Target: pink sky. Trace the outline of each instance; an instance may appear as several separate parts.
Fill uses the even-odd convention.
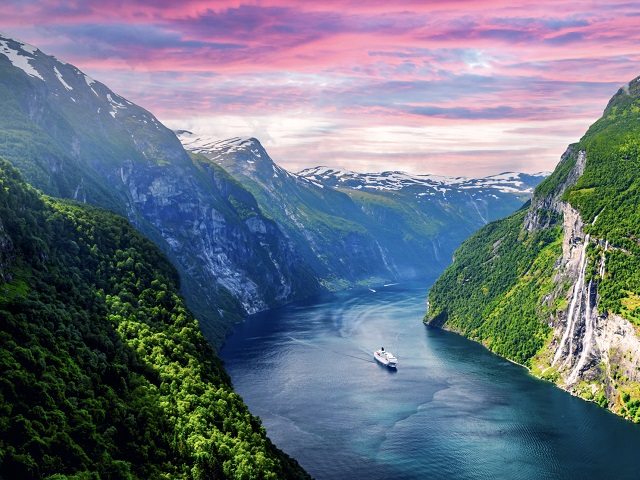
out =
[[[165,125],[219,137],[257,136],[277,163],[294,172],[317,164],[360,171],[404,170],[415,173],[478,176],[509,171],[534,172],[553,169],[567,145],[578,140],[619,87],[640,74],[640,4],[611,1],[538,1],[534,4],[499,1],[309,1],[87,0],[4,0],[0,5],[1,31],[70,63],[156,115]]]

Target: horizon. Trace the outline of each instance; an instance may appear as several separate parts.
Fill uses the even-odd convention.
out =
[[[637,28],[640,6],[621,2],[540,2],[532,6],[497,1],[401,2],[324,2],[318,5],[281,0],[208,2],[199,0],[121,3],[90,0],[72,3],[55,0],[9,1],[0,6],[3,32],[75,66],[124,97],[150,111],[167,127],[221,139],[245,136],[258,138],[278,165],[293,172],[318,166],[366,173],[400,171],[416,175],[483,177],[508,172],[536,173],[552,171],[568,145],[578,140],[599,117],[615,91],[639,75],[640,35]]]
[[[198,140],[202,138],[207,141],[207,144],[212,143],[222,144],[231,142],[242,143],[246,141],[257,141],[267,152],[271,161],[291,174],[295,175],[299,175],[306,171],[322,169],[328,171],[348,174],[365,175],[380,175],[393,173],[410,175],[416,177],[440,177],[450,179],[462,179],[469,180],[489,178],[509,174],[523,174],[531,176],[548,176],[554,171],[550,170],[546,170],[529,173],[530,172],[512,171],[503,171],[481,176],[449,175],[443,175],[428,173],[413,173],[400,170],[358,171],[346,168],[341,168],[325,165],[317,165],[306,167],[300,170],[292,171],[283,167],[275,160],[271,157],[259,138],[250,136],[238,136],[226,138],[216,138],[210,137],[186,130],[179,129],[172,131],[177,135],[179,140],[181,134],[186,133],[191,135],[198,136]],[[202,144],[190,145],[192,144],[185,145],[183,144],[188,151],[193,150],[197,153],[204,148]]]

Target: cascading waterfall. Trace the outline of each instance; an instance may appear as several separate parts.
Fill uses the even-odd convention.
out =
[[[583,295],[584,276],[586,271],[586,263],[585,252],[589,239],[588,235],[585,240],[585,248],[582,253],[581,262],[585,262],[581,266],[581,287],[579,291],[581,300],[586,295],[586,308],[584,310],[585,331],[581,340],[582,344],[582,350],[579,358],[569,376],[567,380],[568,385],[576,382],[579,374],[586,364],[593,347],[594,340],[595,326],[597,314],[594,310],[597,300],[592,301],[592,289],[594,286],[592,280],[589,281],[587,288]],[[605,272],[605,253],[608,247],[608,240],[604,246],[604,250],[601,256],[601,263],[599,273],[600,277],[603,277]],[[592,225],[596,224],[599,214],[592,220]],[[579,319],[582,312],[582,307],[575,318]],[[563,365],[570,360],[569,354]],[[585,302],[581,301],[580,304],[581,308]],[[561,351],[560,350],[556,354],[556,358]],[[574,321],[574,325],[578,323]],[[574,298],[576,298],[575,291]]]
[[[588,235],[585,239],[581,254],[580,263],[579,276],[575,284],[567,317],[567,324],[562,338],[551,365],[554,366],[560,358],[564,349],[565,345],[570,334],[573,331],[576,318],[579,318],[580,310],[580,307],[577,315],[575,314],[576,306],[581,304],[580,300],[582,295],[586,271],[586,251],[589,240]]]
[[[606,252],[608,249],[609,244],[608,239],[605,243],[604,249],[601,255],[601,264],[599,274],[600,278],[603,278],[605,273],[605,266]]]
[[[579,372],[584,366],[591,351],[591,347],[593,342],[593,337],[595,329],[595,316],[592,311],[593,307],[591,303],[591,294],[592,282],[591,279],[588,285],[586,294],[587,298],[587,308],[585,312],[585,332],[582,341],[583,348],[579,360],[568,378],[568,384],[574,383],[577,379]]]

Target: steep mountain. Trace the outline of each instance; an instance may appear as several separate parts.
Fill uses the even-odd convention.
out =
[[[426,323],[453,330],[483,343],[494,352],[526,365],[536,374],[581,397],[592,400],[627,418],[640,423],[640,217],[640,76],[620,89],[608,104],[601,119],[592,125],[578,143],[569,146],[553,174],[538,186],[531,204],[508,218],[490,224],[475,234],[455,252],[455,261],[438,280],[430,291]]]
[[[181,130],[178,135],[186,149],[206,157],[226,170],[253,194],[262,210],[280,226],[324,285],[331,289],[356,284],[368,284],[428,277],[439,273],[449,264],[452,252],[470,233],[491,220],[511,213],[523,204],[545,175],[505,174],[484,179],[449,178],[432,176],[412,176],[399,172],[388,172],[380,174],[359,174],[320,167],[293,174],[277,166],[255,138],[235,138],[221,141]]]
[[[218,166],[201,157],[192,157],[185,151],[173,132],[166,128],[149,112],[133,104],[75,68],[25,43],[0,35],[0,154],[23,172],[28,182],[45,193],[102,206],[125,216],[166,253],[179,270],[187,302],[196,313],[209,339],[217,344],[233,323],[244,315],[307,296],[323,290],[275,222],[263,215],[252,195]]]
[[[231,388],[230,379],[178,293],[178,274],[163,254],[121,217],[100,208],[46,197],[25,184],[15,168],[0,158],[0,479],[78,478],[309,478],[296,462],[273,446],[261,425]]]

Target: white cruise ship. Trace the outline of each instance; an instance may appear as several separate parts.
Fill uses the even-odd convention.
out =
[[[380,363],[389,367],[390,368],[396,368],[397,364],[397,359],[391,352],[385,351],[384,347],[381,347],[381,349],[374,352],[374,359]]]

